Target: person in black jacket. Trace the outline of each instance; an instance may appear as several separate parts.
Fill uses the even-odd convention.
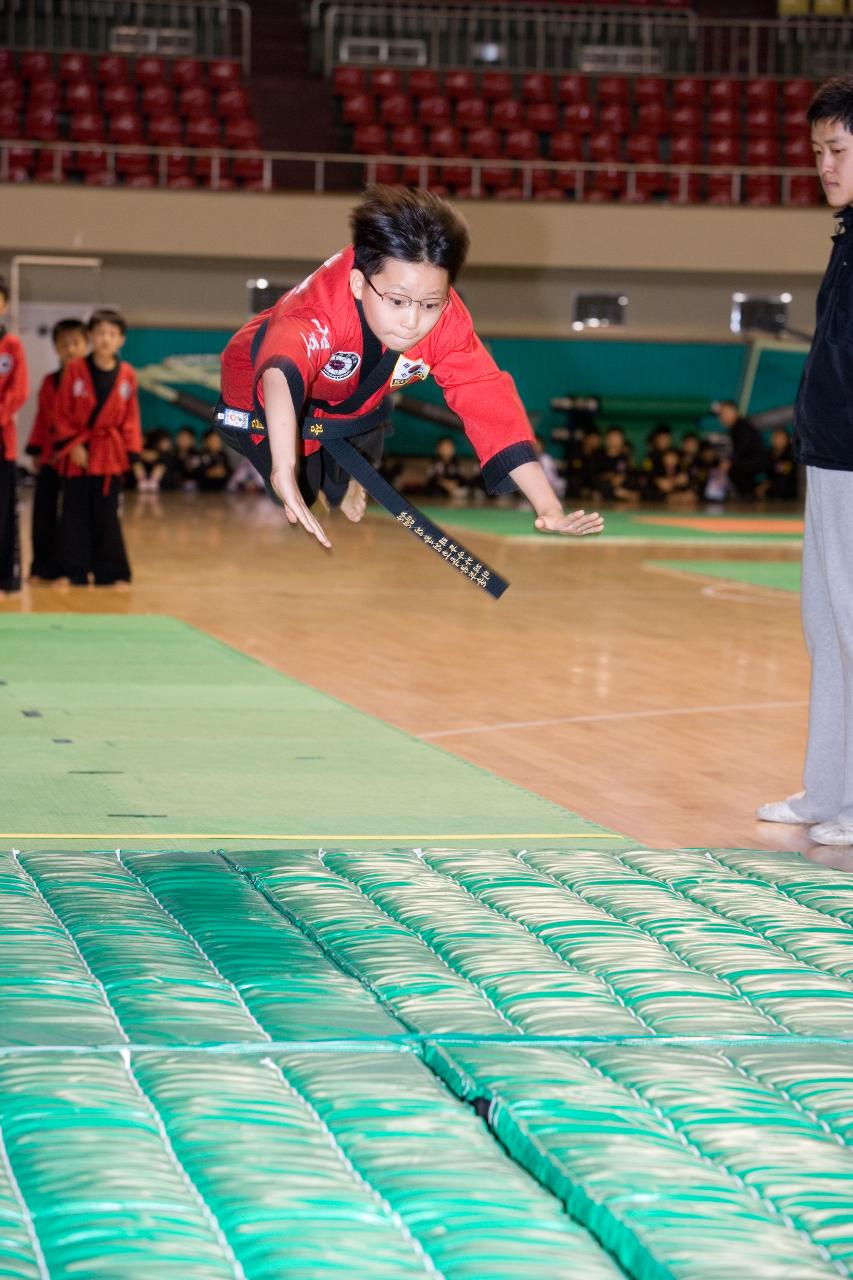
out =
[[[816,92],[807,114],[819,176],[837,224],[829,264],[818,294],[815,331],[801,380],[794,411],[794,459],[807,468],[807,494],[802,573],[802,611],[804,632],[812,664],[808,739],[801,793],[758,808],[760,820],[811,824],[809,835],[819,844],[853,845],[853,408],[853,116],[853,74],[826,81]]]
[[[720,423],[728,432],[731,444],[729,479],[738,498],[748,501],[755,500],[760,484],[765,480],[768,463],[768,452],[761,433],[749,419],[741,416],[736,402],[728,399],[715,404],[712,408]]]

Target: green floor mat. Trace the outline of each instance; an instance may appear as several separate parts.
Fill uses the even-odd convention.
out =
[[[410,844],[457,839],[605,838],[605,831],[563,808],[282,675],[182,623],[163,617],[12,615],[0,617],[0,749],[5,767],[0,806],[0,837],[17,844],[83,837],[90,847],[139,841],[185,848],[284,839],[330,846],[362,839],[373,843]]]
[[[647,562],[648,567],[669,569],[683,573],[777,590],[798,593],[800,589],[801,569],[799,561],[754,561],[736,560],[714,561],[679,560],[655,560]]]

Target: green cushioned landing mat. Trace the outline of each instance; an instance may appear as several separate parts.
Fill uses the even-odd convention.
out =
[[[610,850],[582,845],[577,849],[263,850],[225,852],[31,850],[0,853],[0,1276],[164,1280],[228,1277],[401,1277],[680,1280],[820,1280],[853,1274],[853,878],[791,855],[744,851]]]
[[[165,617],[10,615],[0,617],[0,755],[5,763],[0,801],[0,840],[22,845],[80,838],[96,848],[139,841],[181,848],[285,840],[330,846],[361,840],[382,844],[501,839],[524,842],[580,837],[620,845],[621,838],[536,795],[288,678],[181,622]],[[318,628],[318,680],[341,639]]]
[[[734,560],[712,561],[684,560],[654,560],[647,563],[648,567],[655,569],[667,569],[683,573],[776,590],[798,593],[800,589],[801,567],[799,561],[756,561]]]

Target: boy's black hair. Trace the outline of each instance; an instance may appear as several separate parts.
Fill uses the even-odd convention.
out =
[[[469,234],[465,222],[445,200],[425,189],[392,187],[377,184],[368,188],[363,200],[353,209],[350,219],[356,266],[368,279],[381,272],[387,259],[393,259],[414,264],[426,264],[447,270],[451,285],[463,266],[469,247]]]
[[[853,133],[853,74],[843,74],[826,81],[817,90],[807,110],[807,120],[810,127],[821,121],[839,121],[848,132]]]
[[[52,339],[55,344],[61,335],[78,331],[84,334],[88,333],[86,324],[82,319],[69,317],[60,320],[53,326],[52,333]]]
[[[3,301],[8,302],[10,294],[9,287],[4,277],[0,277],[0,295]]]
[[[89,318],[86,326],[89,333],[92,333],[94,329],[98,324],[105,323],[115,325],[120,331],[123,336],[126,335],[127,327],[126,322],[122,314],[115,309],[107,308],[101,308],[94,311]]]

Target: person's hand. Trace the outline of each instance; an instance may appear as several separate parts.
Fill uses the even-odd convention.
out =
[[[88,452],[85,446],[81,444],[77,444],[72,447],[69,452],[69,456],[72,463],[81,469],[86,470],[88,467]]]
[[[603,526],[603,520],[598,512],[586,513],[581,510],[566,514],[561,511],[539,514],[535,521],[535,528],[541,531],[574,536],[584,536],[601,533]]]
[[[322,527],[310,511],[301,495],[294,469],[281,471],[273,469],[270,479],[271,485],[283,504],[287,519],[292,524],[301,524],[306,531],[317,539],[320,544],[328,548],[331,544]]]

